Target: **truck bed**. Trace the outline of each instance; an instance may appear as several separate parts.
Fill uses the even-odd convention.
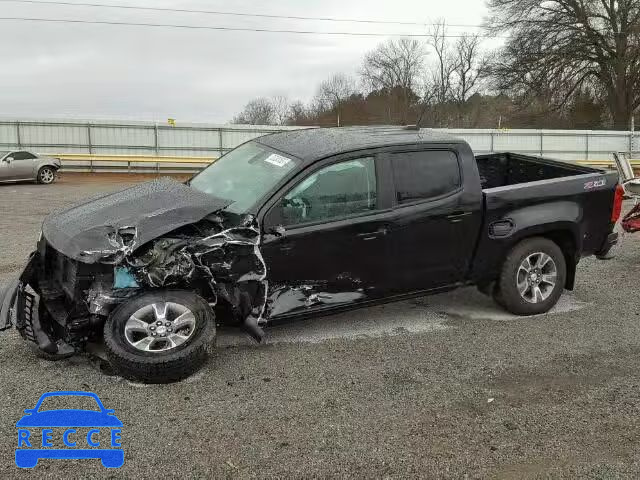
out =
[[[579,175],[587,173],[597,173],[597,170],[588,167],[537,157],[506,152],[475,156],[480,176],[482,189],[487,189],[536,181]]]
[[[483,224],[474,260],[473,271],[478,283],[484,278],[497,278],[502,261],[524,230],[528,237],[540,231],[560,244],[567,242],[582,256],[594,254],[600,250],[612,229],[611,216],[615,189],[618,182],[618,173],[543,158],[510,153],[498,153],[475,156],[480,178],[484,203],[484,213]],[[571,232],[569,237],[563,236],[562,231]],[[575,272],[570,273],[571,280]]]

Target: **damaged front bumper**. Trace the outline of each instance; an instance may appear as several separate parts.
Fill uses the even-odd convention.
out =
[[[14,280],[10,282],[0,294],[0,331],[8,329],[14,325],[23,338],[36,344],[42,351],[54,355],[58,354],[62,355],[75,352],[73,348],[61,339],[55,340],[50,329],[41,324],[38,310],[39,296],[32,285],[37,285],[36,276],[40,261],[40,256],[38,252],[33,252],[20,275]]]
[[[33,252],[30,256],[28,261],[21,273],[4,288],[0,293],[0,331],[6,330],[14,325],[18,326],[18,310],[25,305],[26,295],[25,296],[26,285],[30,282],[33,277],[36,266],[38,262],[38,252]]]
[[[50,284],[44,276],[45,267],[42,250],[45,243],[41,241],[38,250],[31,254],[27,263],[17,278],[11,282],[0,294],[0,331],[15,327],[23,338],[36,344],[40,350],[50,355],[70,355],[78,351],[87,339],[85,326],[90,324],[90,318],[86,315],[82,318],[71,319],[71,309],[67,309],[60,300],[52,298]],[[44,298],[48,294],[51,300]]]

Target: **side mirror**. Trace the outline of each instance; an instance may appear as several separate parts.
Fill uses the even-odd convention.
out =
[[[113,409],[105,409],[105,413],[109,415],[113,415],[115,412],[115,410]]]
[[[29,414],[30,414],[34,413],[35,409],[24,409],[24,413]]]
[[[7,157],[3,160],[7,163],[11,163],[14,159],[13,157]]]
[[[285,229],[283,225],[281,208],[277,204],[268,212],[264,219],[263,226],[263,230],[264,234],[268,236],[272,236],[277,238],[281,237],[285,235]]]

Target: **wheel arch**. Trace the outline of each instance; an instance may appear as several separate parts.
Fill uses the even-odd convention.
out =
[[[550,230],[539,236],[551,240],[559,246],[565,258],[566,272],[565,289],[569,290],[573,290],[575,283],[576,269],[578,261],[577,248],[575,236],[570,230],[564,229],[560,229],[558,230]]]
[[[56,171],[58,171],[61,167],[61,165],[56,165],[55,163],[47,162],[43,162],[38,165],[37,171],[39,171],[43,168],[47,167],[51,168]]]

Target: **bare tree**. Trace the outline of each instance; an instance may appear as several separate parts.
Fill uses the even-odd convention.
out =
[[[356,92],[355,83],[352,78],[344,74],[339,73],[333,75],[321,83],[318,90],[317,99],[318,104],[324,109],[331,109],[336,111],[337,117],[337,125],[340,126],[340,120],[342,105],[350,96]]]
[[[424,71],[422,81],[420,87],[420,106],[416,123],[419,128],[423,123],[423,119],[428,112],[428,110],[434,110],[437,93],[437,87],[432,72]],[[431,112],[431,116],[433,116],[433,112]]]
[[[430,83],[434,91],[436,101],[441,104],[448,102],[452,97],[452,79],[456,66],[456,58],[447,41],[446,30],[446,25],[442,19],[434,24],[429,33],[427,44],[435,51],[436,57],[435,64],[431,69],[431,76]]]
[[[486,60],[481,56],[480,49],[480,39],[478,35],[469,35],[465,34],[458,39],[455,44],[455,61],[453,71],[454,83],[452,87],[452,94],[455,101],[460,105],[465,104],[471,96],[479,90],[480,85],[480,81],[486,70]]]
[[[640,104],[640,0],[488,0],[491,15],[488,25],[492,33],[509,33],[505,47],[495,58],[490,72],[499,88],[524,96],[536,95],[546,97],[557,107],[565,106],[578,92],[602,93],[617,129],[628,129],[632,113]]]
[[[241,113],[240,113],[233,119],[232,123],[240,124],[263,125],[272,125],[276,123],[275,112],[272,102],[268,98],[260,97],[248,102]]]
[[[309,110],[302,101],[298,100],[293,102],[290,106],[289,111],[289,117],[287,120],[287,124],[294,125],[303,125],[309,121]]]
[[[370,91],[377,90],[386,91],[389,95],[393,92],[400,92],[403,102],[402,120],[406,122],[409,111],[411,99],[414,98],[418,80],[424,65],[425,52],[423,47],[417,40],[405,38],[397,40],[391,40],[380,44],[372,51],[366,54],[360,74],[364,84],[368,87]]]
[[[271,98],[271,103],[273,110],[273,114],[274,120],[277,125],[285,125],[290,117],[290,112],[291,106],[289,101],[287,97],[282,95],[277,95]]]

